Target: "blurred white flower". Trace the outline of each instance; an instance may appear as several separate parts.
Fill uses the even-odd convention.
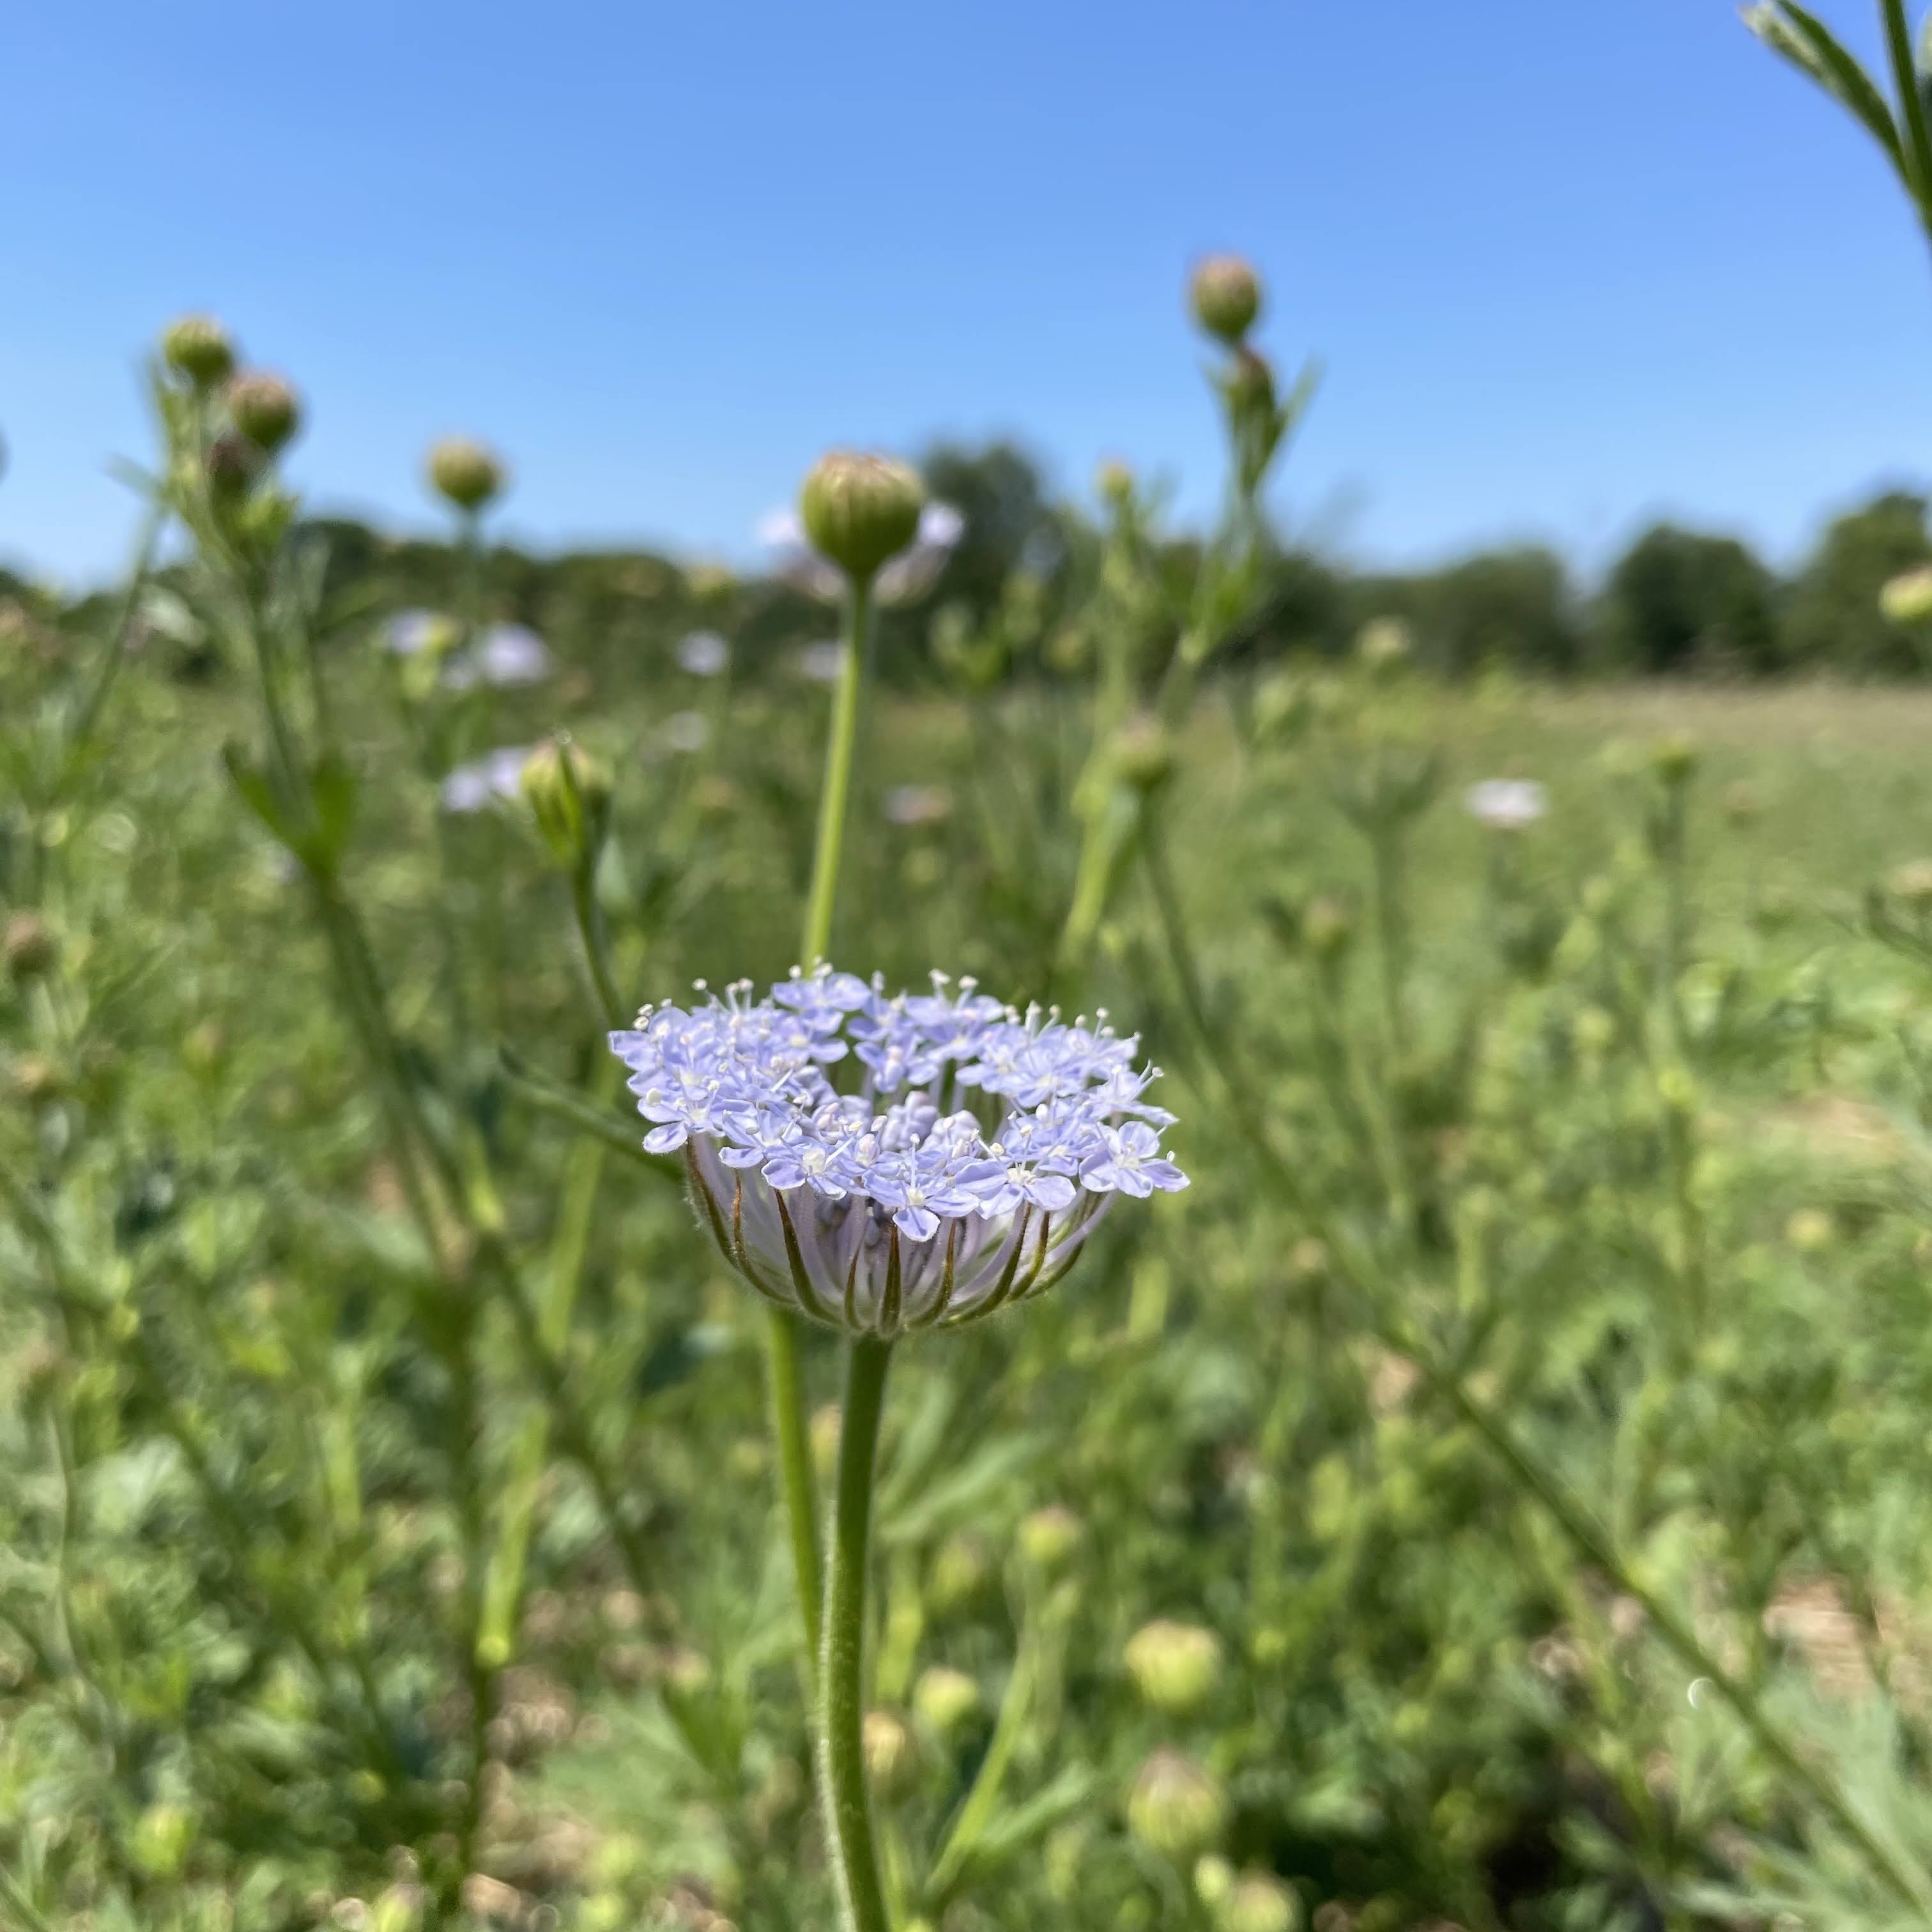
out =
[[[444,811],[465,814],[482,810],[496,799],[513,800],[519,795],[522,772],[532,751],[530,746],[498,748],[476,760],[455,767],[448,773],[440,788],[440,799]]]
[[[676,648],[676,660],[681,668],[692,676],[709,678],[722,675],[728,668],[730,656],[728,644],[722,637],[710,631],[691,633],[680,641]]]
[[[399,656],[412,656],[427,649],[446,647],[454,638],[456,628],[452,620],[443,614],[426,610],[411,610],[398,614],[390,620],[383,632],[383,645]]]
[[[841,676],[844,659],[844,646],[838,640],[826,640],[806,646],[799,653],[798,668],[801,675],[812,681],[824,683],[836,683]]]
[[[1510,832],[1522,830],[1542,818],[1547,809],[1547,793],[1541,784],[1529,780],[1493,779],[1480,782],[1469,788],[1464,800],[1467,810],[1478,823],[1489,830]]]
[[[766,548],[779,550],[802,547],[804,542],[802,526],[796,511],[781,506],[761,515],[754,528],[758,541]]]
[[[893,824],[906,827],[916,827],[941,823],[952,814],[952,802],[951,791],[942,786],[928,784],[909,784],[892,788],[885,795],[883,808],[885,818]]]
[[[950,549],[958,542],[965,529],[965,518],[956,507],[941,501],[929,501],[922,508],[916,541],[919,543]]]
[[[528,628],[514,623],[490,626],[461,659],[450,664],[442,680],[447,688],[460,692],[472,688],[478,682],[496,688],[508,688],[541,682],[551,671],[552,658],[542,638]]]
[[[681,753],[694,754],[702,750],[708,742],[711,729],[709,720],[700,712],[687,710],[673,714],[664,721],[664,738],[671,749]]]

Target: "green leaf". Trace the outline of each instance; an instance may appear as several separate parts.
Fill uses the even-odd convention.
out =
[[[1927,219],[1932,220],[1932,132],[1929,132],[1926,111],[1919,92],[1919,80],[1904,0],[1883,0],[1888,54],[1910,145],[1900,170]]]
[[[318,760],[310,775],[316,822],[314,842],[315,850],[326,867],[332,867],[342,853],[354,819],[358,788],[357,779],[344,759],[331,752]]]
[[[1905,154],[1889,104],[1870,74],[1821,21],[1794,0],[1763,0],[1765,3],[1748,8],[1744,16],[1746,26],[1771,48],[1791,62],[1850,110],[1883,148],[1895,170],[1910,184]]]
[[[264,770],[251,761],[239,746],[231,740],[222,748],[222,760],[239,796],[274,838],[292,851],[299,851],[299,834],[290,823]]]

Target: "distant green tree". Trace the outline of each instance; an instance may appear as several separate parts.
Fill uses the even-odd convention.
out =
[[[963,532],[932,591],[934,604],[964,604],[982,623],[999,607],[1008,576],[1022,566],[1044,578],[1054,574],[1063,563],[1066,545],[1037,466],[1024,451],[1011,442],[996,441],[976,449],[950,443],[938,443],[926,452],[919,466],[932,500],[958,509],[965,520]]]
[[[1762,674],[1775,668],[1781,648],[1772,572],[1738,540],[1659,523],[1640,536],[1612,569],[1599,603],[1600,634],[1608,665],[1648,674],[1733,668]]]
[[[1464,675],[1489,664],[1508,664],[1546,674],[1568,674],[1580,667],[1584,655],[1583,636],[1566,566],[1557,554],[1542,545],[1523,545],[1477,554],[1435,572],[1364,581],[1360,608],[1362,617],[1391,614],[1405,618],[1412,629],[1420,659],[1451,675]]]
[[[1887,619],[1880,608],[1880,594],[1886,582],[1905,571],[1932,561],[1932,537],[1928,537],[1928,499],[1913,492],[1891,491],[1831,523],[1794,582],[1784,626],[1786,656],[1795,664],[1872,676],[1916,674],[1924,668],[1916,642],[1910,630]]]

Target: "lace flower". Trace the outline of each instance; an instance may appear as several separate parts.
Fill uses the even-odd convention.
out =
[[[652,1153],[682,1152],[694,1205],[728,1263],[764,1296],[826,1324],[881,1334],[966,1323],[1043,1292],[1061,1278],[1115,1197],[1178,1190],[1188,1180],[1160,1145],[1172,1117],[1144,1097],[1158,1070],[1136,1065],[1137,1039],[1034,1007],[1022,1013],[978,992],[976,982],[934,974],[930,994],[887,995],[882,984],[822,967],[778,984],[760,1001],[746,981],[690,1008],[646,1008],[635,1028],[610,1036],[650,1130],[644,1144]]]

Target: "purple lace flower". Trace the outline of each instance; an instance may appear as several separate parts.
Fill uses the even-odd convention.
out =
[[[1117,1194],[1142,1198],[1188,1184],[1160,1144],[1171,1117],[1142,1098],[1156,1070],[1133,1065],[1138,1042],[1106,1025],[1003,1006],[966,981],[934,974],[930,994],[888,995],[882,985],[822,967],[779,983],[760,1001],[742,982],[691,1007],[646,1008],[634,1029],[611,1034],[655,1153],[682,1151],[695,1207],[729,1263],[768,1298],[831,1325],[886,1334],[969,1322],[1043,1291],[1063,1276]]]

